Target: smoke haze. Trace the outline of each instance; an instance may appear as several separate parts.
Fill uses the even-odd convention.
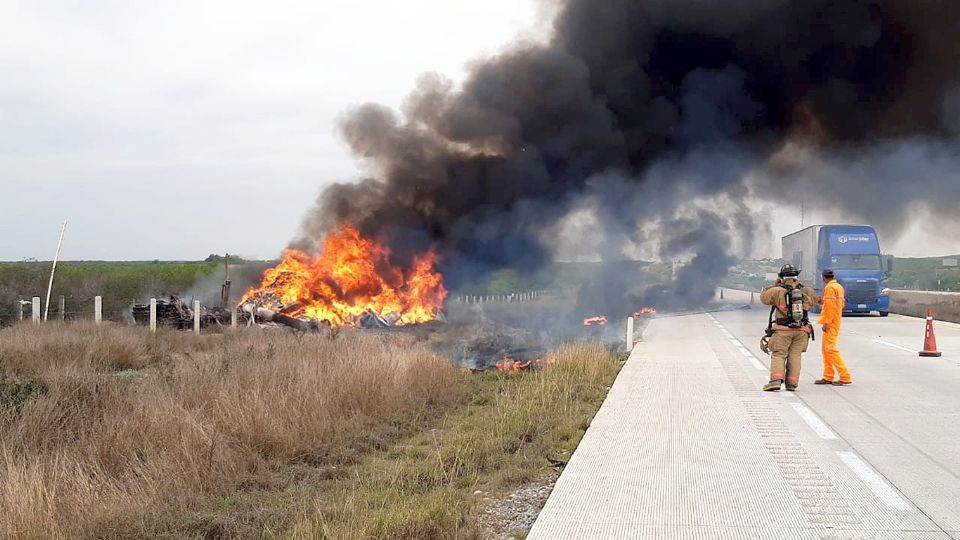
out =
[[[659,258],[690,261],[678,274],[670,298],[679,308],[700,304],[710,297],[716,282],[739,257],[751,254],[756,237],[771,234],[767,216],[754,212],[750,201],[763,200],[785,205],[800,192],[808,203],[836,209],[877,226],[882,233],[896,235],[917,205],[941,209],[954,208],[959,198],[957,136],[960,131],[960,44],[952,35],[960,25],[960,12],[951,1],[863,0],[744,0],[724,3],[701,0],[569,0],[558,4],[553,37],[545,44],[518,43],[498,56],[477,61],[461,88],[438,75],[424,75],[400,113],[375,104],[362,105],[342,119],[342,137],[372,173],[357,184],[335,184],[324,191],[294,245],[315,250],[326,232],[343,220],[387,240],[400,258],[433,246],[442,256],[444,274],[452,287],[500,268],[533,269],[551,260],[566,239],[555,236],[568,216],[589,216],[590,229],[579,231],[605,260],[622,259],[627,245]]]

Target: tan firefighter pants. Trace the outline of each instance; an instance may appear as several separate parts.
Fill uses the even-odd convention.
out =
[[[796,386],[799,382],[802,364],[802,353],[807,350],[809,335],[802,330],[777,330],[770,339],[771,361],[770,380],[785,380],[787,385]]]

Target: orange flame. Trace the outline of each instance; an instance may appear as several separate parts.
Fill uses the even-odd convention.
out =
[[[538,358],[534,360],[529,360],[525,362],[513,358],[508,354],[504,354],[501,360],[495,363],[495,370],[500,371],[514,373],[532,369],[541,369],[549,365],[556,363],[556,358],[552,356],[545,358]]]
[[[323,252],[313,257],[302,251],[290,249],[285,252],[283,260],[275,267],[265,271],[259,288],[250,289],[240,304],[253,300],[294,317],[304,316],[328,322],[333,326],[356,325],[358,318],[368,310],[399,325],[426,322],[435,318],[447,295],[441,274],[433,268],[438,258],[435,252],[429,251],[415,258],[409,271],[390,265],[390,251],[388,247],[363,236],[353,227],[343,224],[340,230],[329,233],[325,240]]]
[[[657,311],[655,307],[648,306],[644,306],[638,311],[634,312],[634,317],[639,317],[642,315],[656,315]]]
[[[601,316],[596,316],[584,319],[583,322],[584,326],[603,325],[607,324],[607,318],[603,315],[599,315]]]

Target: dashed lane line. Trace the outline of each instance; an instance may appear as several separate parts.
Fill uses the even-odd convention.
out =
[[[915,354],[918,352],[911,349],[892,343],[885,341],[881,339],[874,339],[873,342],[884,345],[904,351]]]
[[[837,451],[836,453],[841,460],[880,501],[891,510],[905,512],[911,511],[912,507],[872,468],[855,453],[851,451]],[[790,403],[791,406],[810,428],[820,437],[825,440],[837,440],[838,436],[808,407],[801,403]],[[751,352],[744,347],[740,341],[729,336],[729,332],[715,319],[711,316],[712,321],[717,325],[744,356],[749,358],[759,369],[765,369]],[[916,351],[876,338],[874,342],[913,353]]]
[[[855,453],[848,451],[838,451],[837,453],[840,458],[873,493],[883,504],[892,510],[897,511],[910,511],[911,507],[905,500],[898,495],[896,491],[887,484],[881,476],[868,465]]]
[[[729,341],[733,345],[740,350],[741,354],[759,371],[767,371],[767,367],[761,362],[755,356],[716,319],[713,316],[708,314],[711,320]]]
[[[791,405],[802,419],[807,423],[816,434],[825,440],[833,440],[838,439],[836,435],[810,408],[803,404],[799,403],[791,403]]]

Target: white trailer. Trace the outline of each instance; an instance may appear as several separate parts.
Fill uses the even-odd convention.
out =
[[[819,232],[823,225],[814,225],[782,237],[782,258],[801,270],[799,278],[801,282],[817,287],[820,281],[818,274],[817,261]]]

